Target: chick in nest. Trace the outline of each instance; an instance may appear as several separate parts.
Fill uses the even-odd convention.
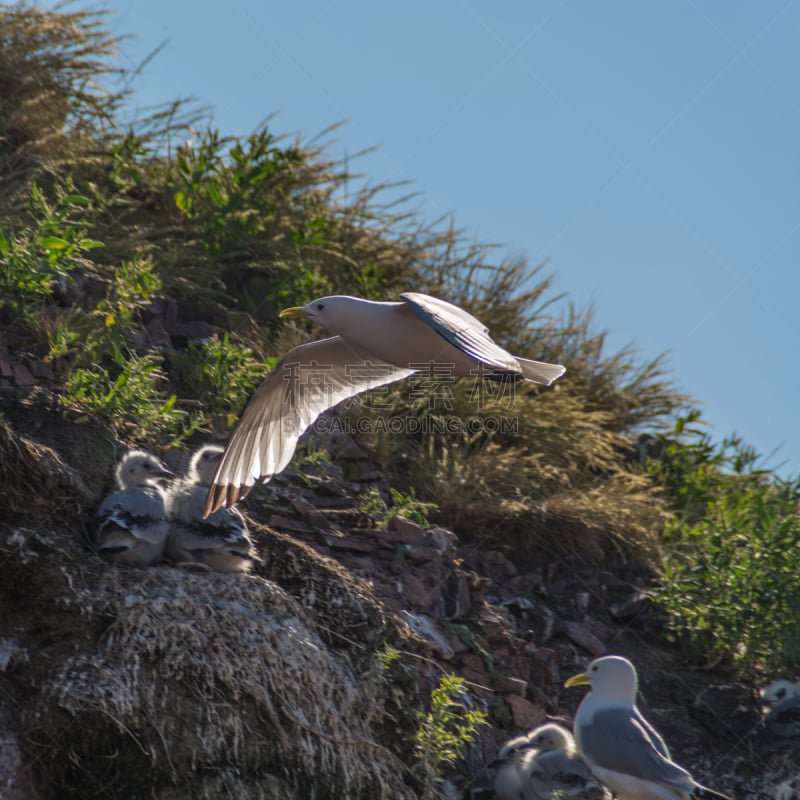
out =
[[[164,551],[169,525],[165,511],[165,493],[157,481],[172,478],[173,474],[152,454],[138,449],[126,454],[119,463],[115,473],[116,489],[103,500],[95,515],[94,544],[99,555],[107,561],[130,566],[146,566],[161,560]]]
[[[254,552],[245,521],[240,512],[234,508],[221,508],[203,519],[203,512],[209,487],[224,452],[224,448],[214,445],[206,445],[197,450],[192,457],[187,475],[173,484],[168,490],[166,500],[166,510],[170,525],[165,550],[166,557],[178,565],[210,571],[248,571],[255,559]]]

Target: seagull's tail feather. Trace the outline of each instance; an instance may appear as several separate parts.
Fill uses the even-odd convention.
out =
[[[732,798],[703,786],[698,784],[693,790],[690,797],[694,800],[732,800]]]
[[[533,382],[546,385],[550,385],[559,378],[566,372],[566,368],[562,365],[536,361],[515,357],[520,367],[524,379]]]

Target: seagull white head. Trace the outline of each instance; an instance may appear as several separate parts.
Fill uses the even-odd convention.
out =
[[[561,750],[569,754],[573,752],[575,748],[574,740],[570,732],[561,726],[553,723],[548,723],[533,730],[528,736],[529,744],[541,751],[557,750]]]
[[[202,447],[194,453],[191,459],[187,477],[190,482],[198,485],[209,486],[212,482],[217,469],[224,453],[224,448],[217,445],[207,445]]]
[[[340,333],[351,321],[356,310],[372,305],[372,301],[345,295],[335,295],[315,299],[303,306],[286,308],[279,313],[280,318],[306,318],[316,322],[335,333]]]
[[[122,459],[117,467],[115,474],[117,485],[122,490],[135,487],[141,487],[149,485],[157,485],[158,479],[168,479],[173,477],[173,473],[167,469],[165,465],[153,455],[144,451],[136,450],[127,453]]]
[[[607,701],[615,701],[621,705],[633,707],[635,703],[638,683],[637,675],[634,665],[624,657],[618,656],[606,656],[594,660],[590,663],[585,672],[574,675],[565,682],[565,687],[588,685],[599,695]]]

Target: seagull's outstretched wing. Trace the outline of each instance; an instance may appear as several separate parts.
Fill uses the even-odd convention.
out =
[[[562,365],[534,361],[513,356],[492,340],[486,327],[481,321],[462,309],[443,300],[419,293],[409,292],[400,295],[401,300],[405,301],[419,318],[429,325],[452,345],[490,369],[515,374],[529,381],[549,385],[563,375],[566,370]]]
[[[358,393],[408,377],[415,370],[395,367],[356,349],[337,336],[301,345],[288,352],[258,388],[245,409],[230,439],[209,491],[204,510],[206,516],[224,505],[230,507],[240,498],[246,496],[256,481],[266,481],[286,467],[293,454],[300,436],[325,410]]]

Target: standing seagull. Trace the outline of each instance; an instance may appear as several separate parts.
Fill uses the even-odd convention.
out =
[[[379,302],[348,296],[322,297],[303,306],[284,309],[279,316],[312,319],[337,335],[301,345],[288,352],[255,392],[234,431],[212,483],[204,511],[206,515],[224,505],[230,507],[249,492],[256,481],[267,481],[288,465],[300,436],[322,412],[343,400],[370,389],[403,379],[421,370],[436,368],[454,377],[480,377],[499,380],[521,380],[550,385],[566,371],[564,366],[514,357],[490,339],[487,327],[473,316],[454,305],[424,294],[404,293],[399,302]]]
[[[99,555],[108,561],[131,566],[145,566],[160,561],[164,550],[168,527],[164,505],[164,493],[156,482],[160,479],[169,479],[174,475],[153,455],[144,451],[134,450],[124,456],[117,467],[115,476],[117,489],[105,498],[96,512],[94,542]]]
[[[253,559],[252,546],[244,519],[238,510],[221,508],[204,519],[203,514],[204,505],[210,484],[224,451],[221,446],[208,445],[201,448],[194,454],[186,477],[176,482],[167,492],[166,509],[170,524],[165,553],[168,558],[179,564],[200,564],[211,570],[222,571],[249,571]]]
[[[589,685],[592,689],[581,702],[575,718],[575,732],[579,752],[594,776],[620,800],[731,800],[725,796],[698,784],[685,769],[673,762],[663,740],[641,714],[636,705],[638,680],[634,664],[621,656],[608,656],[592,660],[586,672],[573,675],[565,683],[566,687]]]

